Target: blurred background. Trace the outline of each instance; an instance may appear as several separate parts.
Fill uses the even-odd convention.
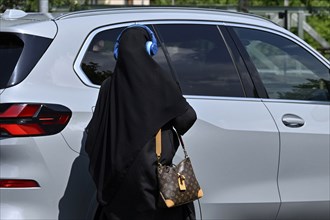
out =
[[[37,12],[62,13],[70,11],[115,7],[140,7],[165,6],[176,7],[180,6],[197,7],[214,8],[256,14],[267,18],[289,30],[303,39],[311,45],[330,60],[330,0],[0,0],[0,14],[6,10],[14,8],[23,10],[27,12]]]

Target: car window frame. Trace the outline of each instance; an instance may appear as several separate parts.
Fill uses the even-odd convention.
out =
[[[74,71],[83,84],[84,84],[89,87],[98,89],[102,86],[92,82],[88,77],[84,71],[81,66],[82,62],[87,51],[95,36],[101,32],[119,28],[125,28],[132,25],[138,24],[142,24],[148,26],[153,27],[153,24],[155,24],[155,21],[146,21],[141,20],[137,21],[134,21],[117,23],[111,24],[104,26],[97,27],[90,32],[87,36],[80,49],[74,61],[73,66]],[[164,55],[168,61],[168,58],[164,50]],[[169,68],[171,72],[171,66],[172,65],[168,64],[168,68]],[[157,34],[155,32],[156,36],[157,38]],[[170,73],[173,74],[173,72]]]
[[[143,20],[111,24],[104,26],[97,27],[90,32],[87,36],[75,59],[73,66],[75,72],[78,77],[86,86],[98,89],[101,87],[99,85],[92,83],[85,73],[81,67],[81,63],[92,41],[97,34],[103,31],[119,28],[127,27],[127,26],[135,24],[142,24],[154,27],[159,24],[191,24],[210,25],[214,25],[219,31],[219,33],[223,40],[229,53],[230,57],[237,72],[245,97],[223,96],[192,95],[184,95],[185,97],[194,98],[217,99],[235,99],[239,100],[253,98],[262,98],[258,94],[252,79],[251,74],[245,64],[244,58],[241,54],[236,45],[236,43],[230,35],[230,33],[226,27],[225,23],[220,21],[210,21],[188,20],[179,20],[151,20],[145,21]],[[166,59],[168,59],[168,55],[166,52],[166,48],[163,48]],[[172,65],[168,63],[169,69],[171,71],[173,71]],[[157,37],[158,35],[156,28],[153,28]],[[171,72],[172,76],[177,73]],[[162,43],[159,45],[163,47]]]

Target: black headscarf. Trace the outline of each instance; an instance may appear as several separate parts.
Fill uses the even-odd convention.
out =
[[[185,99],[182,95],[176,83],[168,73],[164,72],[161,68],[145,50],[145,44],[150,38],[146,30],[140,27],[134,27],[125,30],[121,36],[119,47],[119,53],[113,76],[105,80],[101,86],[98,98],[93,116],[87,128],[88,133],[85,147],[90,160],[90,172],[95,182],[98,192],[97,197],[99,202],[104,205],[109,204],[114,195],[139,152],[147,142],[153,138],[157,132],[162,126],[176,117],[185,113],[189,106]]]

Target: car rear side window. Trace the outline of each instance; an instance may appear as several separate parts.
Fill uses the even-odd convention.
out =
[[[241,97],[245,97],[239,76],[219,30],[217,26],[213,25],[195,24],[161,24],[156,26],[158,32],[167,49],[173,68],[178,76],[182,90],[185,95],[221,96]]]
[[[91,41],[86,52],[85,53],[81,63],[81,67],[83,71],[91,82],[97,85],[101,85],[103,81],[107,78],[112,76],[115,67],[116,61],[114,58],[113,51],[115,42],[118,36],[124,28],[116,28],[102,31],[96,34]],[[169,72],[169,69],[167,61],[161,47],[159,46],[158,53],[153,57],[163,68]]]
[[[23,41],[21,39],[14,35],[8,34],[0,34],[0,61],[1,73],[0,82],[1,88],[4,88],[11,77],[17,62],[22,52],[24,45]]]
[[[38,61],[50,44],[51,43],[51,39],[35,36],[23,34],[7,33],[0,33],[0,69],[1,67],[0,76],[0,90],[17,84],[24,80]]]
[[[101,85],[104,80],[112,75],[114,68],[115,64],[115,60],[113,56],[113,47],[117,37],[124,28],[116,28],[118,29],[113,29],[100,32],[96,34],[89,45],[87,50],[82,61],[81,66],[82,69],[86,75],[93,84]]]
[[[329,69],[310,53],[297,44],[281,36],[267,32],[258,30],[243,28],[233,28],[247,52],[251,60],[254,64],[267,91],[269,98],[278,99],[303,100],[328,101],[330,100],[330,76]]]

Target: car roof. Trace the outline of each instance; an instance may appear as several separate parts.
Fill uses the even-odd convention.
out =
[[[53,38],[55,35],[57,30],[56,26],[54,22],[54,17],[49,13],[26,13],[20,10],[13,9],[15,10],[8,10],[4,13],[0,15],[0,32],[7,32],[27,34],[31,34],[49,38]]]
[[[213,22],[234,23],[261,26],[276,29],[281,28],[278,25],[260,16],[232,11],[216,9],[206,8],[178,7],[118,7],[116,8],[112,8],[89,10],[70,12],[60,14],[40,13],[31,13],[17,12],[23,14],[23,16],[15,18],[7,18],[2,15],[0,18],[1,23],[0,28],[0,32],[14,32],[29,33],[41,36],[52,38],[55,36],[57,29],[55,23],[60,22],[82,22],[86,27],[93,28],[97,24],[101,26],[110,24],[140,21],[149,22],[147,21],[164,20],[200,21]]]
[[[8,10],[5,13],[1,14],[0,15],[1,26],[15,26],[25,24],[38,22],[50,20],[54,19],[53,15],[49,13],[26,13],[20,10]],[[17,11],[20,14],[16,14]]]

